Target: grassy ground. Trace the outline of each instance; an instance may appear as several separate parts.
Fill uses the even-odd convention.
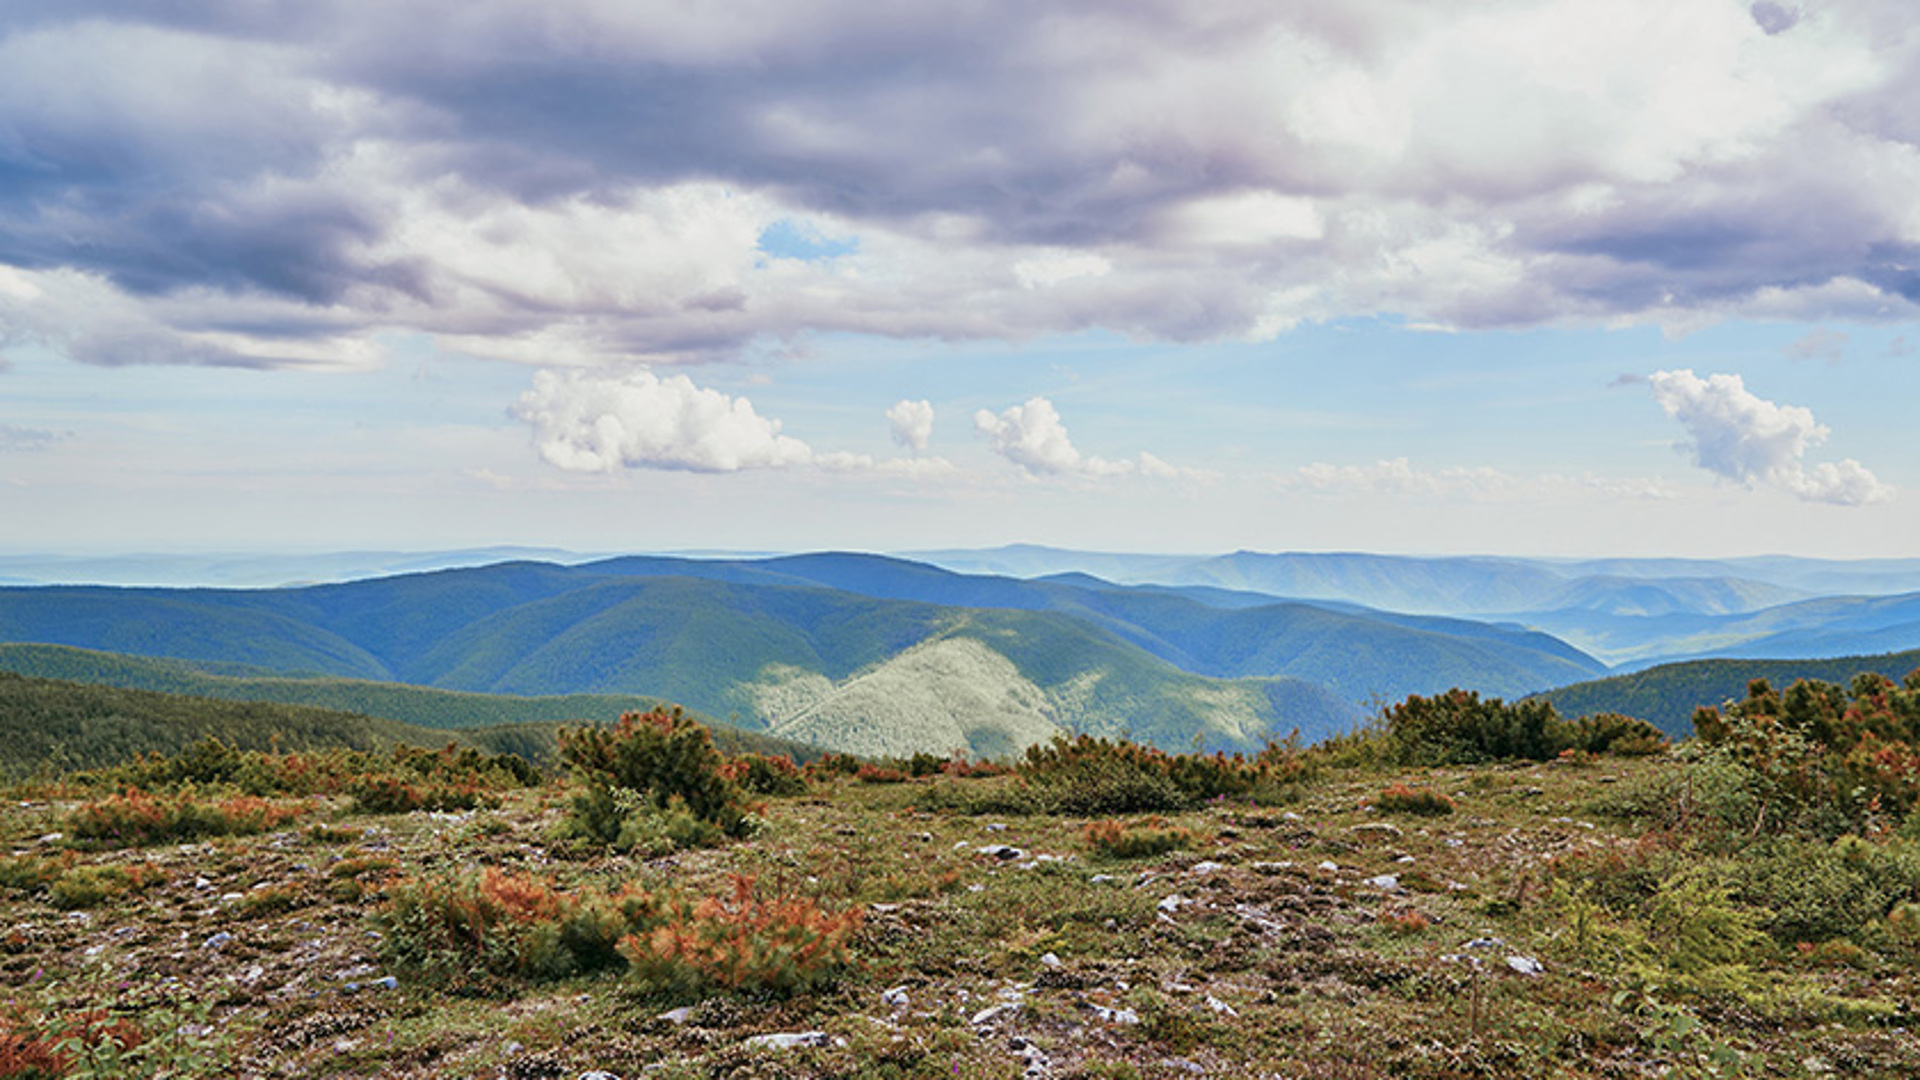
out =
[[[1219,803],[1164,822],[1173,851],[1116,859],[1089,846],[1085,819],[961,811],[1015,778],[817,785],[801,796],[768,800],[754,838],[651,860],[574,851],[550,839],[568,794],[558,785],[511,792],[497,809],[379,816],[349,813],[344,798],[285,802],[306,812],[274,832],[128,850],[76,850],[61,837],[72,801],[18,796],[0,812],[8,880],[0,888],[0,980],[16,1032],[97,1008],[145,1027],[147,1060],[192,1074],[291,1077],[575,1077],[596,1069],[621,1077],[1049,1077],[1920,1076],[1920,1045],[1909,1032],[1916,977],[1897,944],[1795,943],[1776,927],[1778,912],[1713,890],[1741,873],[1738,854],[1701,854],[1645,820],[1606,815],[1678,775],[1679,764],[1658,759],[1324,774],[1288,806]],[[726,896],[733,875],[751,875],[765,892],[863,912],[851,968],[825,989],[784,997],[737,993],[672,997],[611,972],[461,994],[388,964],[375,916],[398,879],[480,865],[542,876],[567,889],[636,883],[696,895]],[[1445,799],[1381,799],[1396,781]],[[805,1035],[789,1047],[755,1042],[773,1034]]]

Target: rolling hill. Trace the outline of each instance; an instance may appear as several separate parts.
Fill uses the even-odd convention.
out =
[[[1351,727],[1365,702],[1461,686],[1509,696],[1589,677],[1603,669],[1595,660],[1544,634],[1481,623],[1240,597],[1233,608],[1163,589],[1132,589],[1103,582],[1040,582],[952,572],[878,555],[825,554],[748,560],[628,557],[575,566],[518,562],[299,588],[250,590],[69,587],[0,589],[0,640],[54,644],[301,675],[533,697],[567,694],[650,695],[762,730],[859,752],[890,753],[902,747],[998,754],[1061,731],[1122,732],[1167,746],[1249,749],[1292,728],[1314,738]]]
[[[1744,697],[1749,680],[1762,677],[1781,690],[1800,679],[1815,679],[1844,685],[1860,672],[1877,672],[1897,680],[1920,668],[1920,649],[1897,653],[1821,659],[1712,659],[1665,664],[1635,672],[1567,686],[1540,695],[1564,715],[1574,716],[1611,711],[1647,720],[1677,739],[1692,735],[1692,712],[1701,705],[1715,706]]]

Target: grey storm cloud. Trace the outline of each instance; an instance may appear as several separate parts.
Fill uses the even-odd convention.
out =
[[[1014,338],[1100,327],[1165,340],[1268,337],[1302,321],[1381,313],[1458,326],[1516,326],[1573,320],[1694,320],[1746,314],[1897,320],[1920,312],[1920,232],[1909,207],[1919,173],[1920,32],[1891,0],[1841,0],[1816,6],[1685,0],[1582,6],[1503,0],[1190,5],[1014,2],[881,6],[847,0],[683,6],[611,0],[168,1],[15,0],[0,39],[0,267],[25,276],[0,292],[0,340],[94,341],[75,358],[99,362],[319,364],[386,329],[432,333],[459,349],[533,363],[700,360],[820,329],[903,337]],[[769,226],[790,219],[850,238],[843,252],[799,256],[759,246]],[[65,323],[59,313],[103,306],[113,335]]]

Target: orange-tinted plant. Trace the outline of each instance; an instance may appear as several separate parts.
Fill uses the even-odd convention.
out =
[[[619,944],[634,977],[652,989],[685,995],[718,990],[754,990],[789,993],[811,989],[831,981],[849,962],[848,941],[862,920],[859,908],[833,915],[820,909],[812,899],[803,896],[761,897],[751,876],[735,875],[733,896],[729,899],[707,898],[691,904],[682,901],[652,929],[624,937]]]
[[[1396,782],[1382,791],[1370,801],[1377,810],[1389,813],[1401,813],[1419,816],[1440,816],[1453,813],[1456,806],[1449,797],[1429,789],[1410,787],[1404,783]]]

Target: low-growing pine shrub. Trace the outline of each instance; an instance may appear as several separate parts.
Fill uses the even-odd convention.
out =
[[[379,919],[384,953],[398,970],[466,992],[500,990],[511,980],[546,980],[623,966],[648,991],[675,994],[733,990],[791,993],[822,986],[849,964],[849,939],[860,921],[859,909],[831,915],[803,896],[762,897],[751,878],[736,877],[732,897],[697,900],[630,887],[610,893],[590,888],[567,893],[548,879],[487,869],[477,874],[442,875],[405,882],[391,888]]]
[[[832,915],[822,910],[809,898],[797,896],[766,898],[759,895],[752,877],[735,875],[732,898],[707,898],[691,903],[680,901],[652,928],[623,937],[618,948],[629,964],[630,976],[649,991],[676,996],[698,995],[720,990],[790,994],[814,989],[832,981],[850,964],[849,939],[862,920],[859,908]]]
[[[1163,818],[1156,817],[1132,822],[1106,820],[1089,823],[1083,832],[1083,838],[1090,852],[1096,856],[1113,859],[1127,859],[1154,856],[1189,846],[1195,838],[1191,830],[1171,825]]]
[[[1526,699],[1511,703],[1457,688],[1429,697],[1413,695],[1385,710],[1377,727],[1358,736],[1349,753],[1364,746],[1399,764],[1425,766],[1485,763],[1506,760],[1549,761],[1568,749],[1590,754],[1645,755],[1665,750],[1665,736],[1650,723],[1617,714],[1597,714],[1570,721],[1561,718],[1551,703],[1543,699]]]
[[[1371,803],[1374,808],[1383,812],[1407,814],[1418,816],[1440,816],[1454,813],[1455,805],[1449,797],[1430,789],[1410,787],[1403,783],[1395,783],[1373,797]]]
[[[269,831],[306,813],[306,807],[277,804],[250,795],[205,802],[186,795],[161,798],[140,790],[130,790],[108,798],[83,804],[68,817],[65,831],[78,845],[100,847],[132,847],[218,836],[251,834]]]
[[[1294,739],[1270,744],[1252,760],[1238,754],[1174,754],[1132,742],[1080,735],[1071,740],[1057,736],[1051,743],[1029,747],[1017,770],[1037,791],[1052,812],[1086,816],[1190,809],[1210,799],[1248,798],[1257,801],[1286,801],[1292,787],[1311,776],[1311,764]]]
[[[726,759],[715,746],[708,730],[678,710],[655,709],[644,713],[628,713],[614,726],[563,729],[560,737],[561,755],[587,787],[584,798],[575,801],[572,830],[579,836],[610,842],[617,840],[624,811],[615,798],[616,791],[632,792],[664,811],[676,797],[694,817],[716,826],[726,837],[744,837],[753,827],[743,790],[728,774]]]
[[[98,907],[157,884],[163,879],[163,874],[151,867],[137,864],[130,866],[104,865],[73,866],[49,885],[49,897],[54,906],[68,910]]]
[[[33,893],[45,888],[62,875],[72,864],[72,854],[60,858],[54,858],[30,855],[14,856],[0,856],[0,888],[26,893]]]
[[[349,788],[355,812],[371,814],[392,814],[419,811],[459,811],[497,807],[500,799],[473,782],[445,783],[415,781],[396,776],[377,775],[354,782]]]
[[[784,755],[772,756],[755,753],[745,753],[736,756],[726,763],[722,771],[724,776],[745,791],[755,794],[770,796],[791,796],[803,794],[807,791],[806,778],[790,757]]]
[[[642,892],[626,890],[611,896],[592,890],[564,894],[547,879],[488,869],[476,874],[441,875],[400,883],[389,889],[386,907],[379,917],[384,955],[402,971],[444,982],[458,991],[488,990],[505,978],[552,979],[617,965],[616,944],[623,935],[653,925],[659,916],[656,904]]]

